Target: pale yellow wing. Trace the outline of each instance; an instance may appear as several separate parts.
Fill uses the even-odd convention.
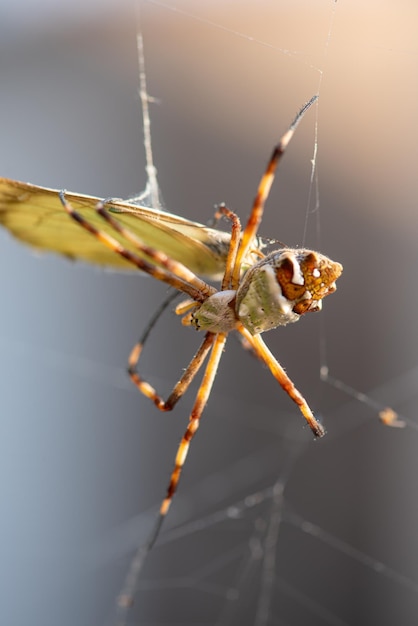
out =
[[[69,258],[123,270],[136,270],[134,266],[99,242],[96,238],[85,231],[68,216],[61,204],[58,191],[0,177],[0,224],[10,231],[18,239],[38,249],[56,252]],[[124,226],[128,228],[147,245],[157,249],[185,265],[195,273],[214,279],[222,276],[229,245],[230,237],[228,233],[196,223],[166,212],[142,207],[129,202],[114,200],[105,205]],[[66,193],[66,198],[76,210],[97,228],[103,230],[117,238],[116,232],[94,211],[99,199],[91,196]],[[121,243],[130,250],[135,250],[134,246],[124,239]]]

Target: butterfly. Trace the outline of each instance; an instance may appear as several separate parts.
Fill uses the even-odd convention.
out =
[[[18,239],[37,249],[57,253],[73,260],[78,260],[124,271],[135,271],[134,266],[92,237],[67,216],[59,197],[59,191],[5,178],[0,178],[0,223]],[[157,208],[147,208],[132,201],[112,200],[106,202],[107,209],[117,214],[119,222],[146,244],[164,252],[172,258],[182,263],[195,273],[214,280],[219,279],[223,274],[230,241],[229,233],[194,222]],[[102,200],[91,196],[66,192],[65,197],[74,209],[94,226],[108,232],[113,231],[100,218],[95,209]],[[138,251],[133,244],[125,242],[126,248]]]

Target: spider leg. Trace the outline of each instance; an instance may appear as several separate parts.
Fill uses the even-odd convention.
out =
[[[319,96],[315,95],[304,105],[295,118],[289,128],[281,138],[279,142],[274,148],[266,169],[261,178],[253,204],[251,212],[244,230],[242,239],[237,256],[233,273],[233,287],[235,289],[239,282],[242,262],[249,251],[257,234],[258,228],[262,219],[265,203],[268,197],[278,164],[295,132],[297,126],[305,113],[316,100]]]
[[[148,257],[157,265],[161,265],[171,273],[199,290],[205,299],[210,295],[216,291],[181,263],[172,259],[164,253],[143,243],[137,236],[124,226],[105,209],[106,201],[99,203],[96,208],[97,213],[117,232],[123,237],[135,245],[137,249]]]
[[[161,316],[174,301],[179,295],[176,291],[170,289],[168,295],[154,312],[146,327],[141,336],[138,342],[143,347],[148,338]]]
[[[154,401],[157,407],[163,410],[171,410],[175,404],[168,405],[168,401],[164,401],[150,385],[139,376],[137,369],[138,362],[146,342],[151,332],[161,316],[165,312],[167,308],[179,295],[176,291],[172,291],[169,295],[161,304],[152,316],[140,338],[131,351],[128,362],[128,373],[132,381],[139,390],[147,397]]]
[[[118,599],[119,623],[123,624],[127,612],[132,605],[138,578],[148,554],[158,538],[162,525],[167,514],[176,491],[184,464],[186,460],[191,442],[200,424],[200,419],[210,394],[227,337],[224,333],[217,334],[207,333],[212,336],[213,345],[208,363],[189,418],[189,423],[180,443],[176,454],[174,468],[172,472],[165,496],[161,504],[157,519],[147,542],[137,552],[133,560],[123,587]]]
[[[185,393],[202,365],[214,341],[215,334],[207,332],[204,340],[181,377],[174,387],[167,400],[164,400],[151,385],[140,376],[137,370],[137,366],[143,349],[144,341],[139,341],[134,347],[130,355],[128,363],[128,372],[132,382],[142,394],[154,402],[157,408],[162,411],[170,411]]]
[[[199,278],[184,265],[172,259],[160,251],[146,245],[132,233],[119,224],[105,209],[102,201],[96,208],[97,212],[120,234],[130,241],[134,243],[138,250],[153,261],[152,264],[123,246],[118,240],[92,225],[81,214],[74,210],[70,203],[65,199],[65,192],[61,191],[59,196],[64,208],[72,219],[102,243],[134,265],[140,270],[186,294],[198,302],[203,302],[217,290]]]
[[[298,390],[283,368],[270,351],[262,339],[260,335],[252,335],[242,326],[236,328],[250,345],[257,356],[267,365],[274,377],[289,396],[298,406],[301,412],[305,418],[315,437],[321,437],[326,433],[323,427],[316,419],[306,400]]]
[[[218,207],[214,217],[216,221],[222,216],[226,217],[231,223],[231,239],[225,267],[225,271],[222,282],[221,290],[231,289],[232,274],[235,264],[240,242],[241,232],[242,231],[239,217],[232,211],[223,204]]]
[[[215,335],[208,333],[213,336],[213,345],[208,363],[189,418],[189,423],[180,443],[175,460],[175,464],[167,490],[166,496],[161,505],[160,510],[160,516],[164,517],[168,511],[177,488],[181,473],[183,467],[188,453],[190,444],[200,424],[200,419],[210,394],[227,337],[226,333],[220,333]]]

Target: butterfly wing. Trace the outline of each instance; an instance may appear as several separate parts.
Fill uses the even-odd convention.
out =
[[[55,252],[69,258],[127,271],[137,269],[123,258],[109,249],[73,221],[64,210],[60,201],[58,191],[0,177],[0,223],[18,239],[38,249]],[[166,212],[142,207],[129,202],[112,200],[105,205],[124,226],[130,230],[144,243],[161,251],[185,265],[195,273],[214,279],[222,276],[229,245],[230,237],[228,233],[207,227]],[[66,198],[75,210],[83,215],[92,225],[116,237],[117,235],[112,229],[95,211],[99,198],[78,194],[66,193]],[[137,252],[133,244],[125,240],[121,240],[122,245],[132,251]]]

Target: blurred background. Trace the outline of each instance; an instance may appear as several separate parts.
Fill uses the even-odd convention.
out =
[[[418,53],[416,39],[418,8],[415,3],[304,1],[195,2],[191,1],[140,2],[149,92],[159,100],[151,109],[154,154],[167,209],[203,223],[211,218],[214,204],[224,201],[243,218],[248,214],[259,178],[272,148],[302,104],[320,88],[319,107],[308,112],[288,150],[269,200],[260,234],[294,245],[302,244],[309,192],[317,120],[320,240],[317,236],[317,213],[310,214],[306,243],[344,264],[337,294],[324,301],[324,311],[266,335],[266,341],[327,427],[327,437],[314,443],[297,410],[265,370],[231,338],[159,545],[150,556],[131,617],[131,624],[339,624],[415,625],[418,612],[418,546],[416,394],[417,390],[417,261]],[[193,399],[191,392],[170,415],[160,413],[132,388],[124,369],[129,351],[167,290],[146,277],[107,272],[49,255],[36,254],[0,232],[1,455],[2,547],[1,622],[11,625],[97,626],[107,623],[135,546],[146,538],[166,485]],[[10,2],[0,1],[0,175],[45,186],[105,197],[127,197],[143,190],[145,182],[136,46],[137,14],[132,1]],[[151,338],[140,369],[163,394],[168,394],[201,339],[168,311]],[[319,338],[325,341],[331,374],[410,418],[405,430],[385,428],[371,409],[319,381]],[[268,534],[273,575],[268,585],[262,547]],[[284,488],[284,505],[270,490],[277,480]]]

